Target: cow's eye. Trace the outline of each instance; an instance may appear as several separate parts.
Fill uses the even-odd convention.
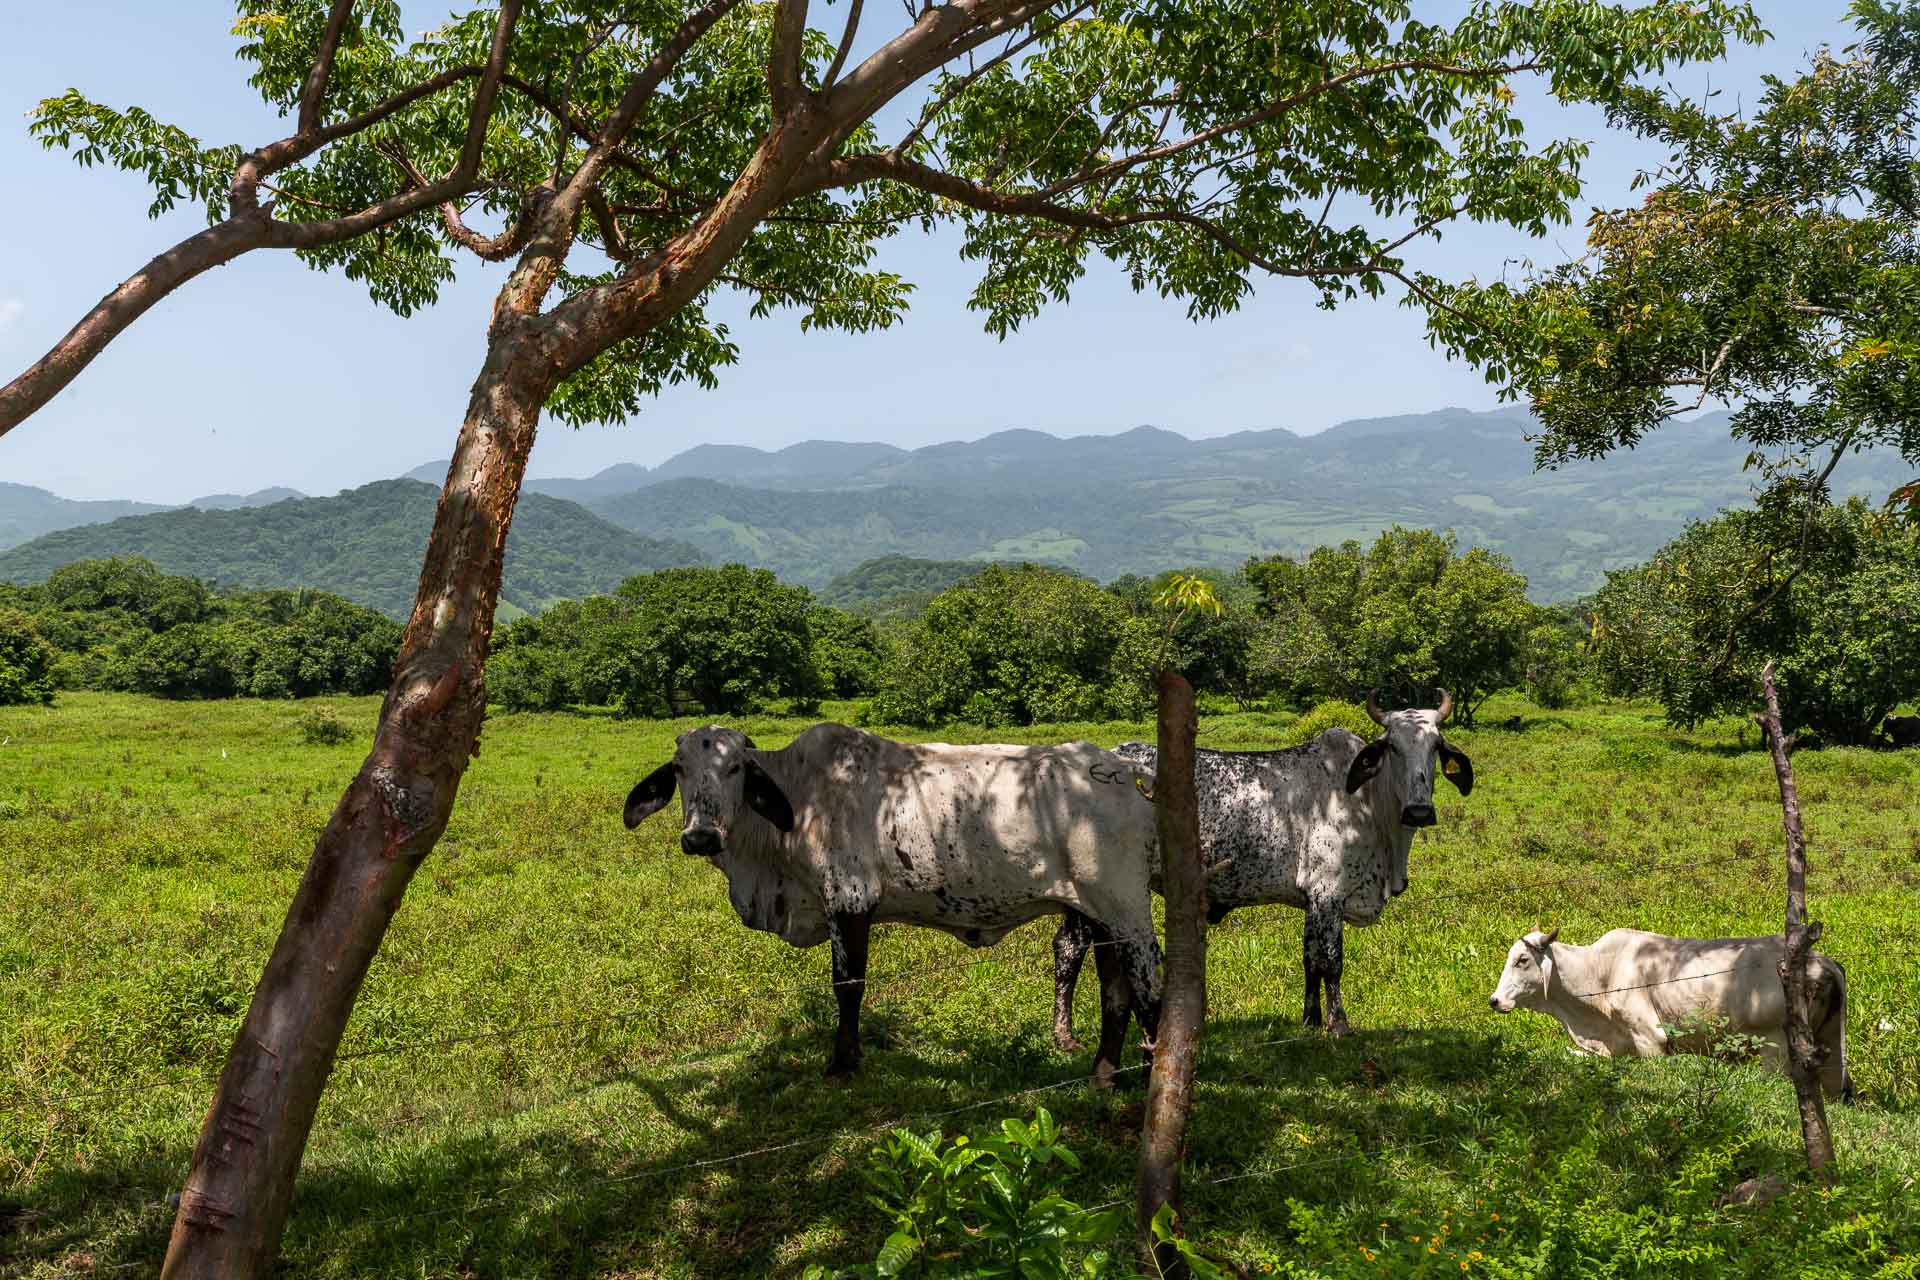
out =
[[[1526,956],[1521,956],[1517,962],[1518,967],[1527,967],[1530,963],[1530,958]]]
[[[742,771],[742,764],[735,762],[727,771],[727,776],[731,777],[738,774]]]

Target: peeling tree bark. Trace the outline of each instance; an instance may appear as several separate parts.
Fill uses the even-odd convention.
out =
[[[1808,972],[1808,957],[1823,928],[1819,923],[1807,923],[1805,899],[1806,857],[1797,790],[1788,753],[1789,743],[1783,732],[1771,661],[1761,674],[1766,711],[1754,717],[1768,742],[1780,792],[1787,853],[1786,951],[1778,966],[1786,1000],[1786,1035],[1790,1075],[1796,1091],[1808,1167],[1824,1181],[1836,1157],[1823,1098],[1821,1076],[1828,1050],[1814,1038],[1811,1023],[1813,992]]]
[[[476,751],[486,701],[482,674],[500,582],[502,553],[548,383],[522,343],[496,340],[474,389],[436,515],[417,597],[371,751],[323,831],[232,1050],[192,1158],[162,1273],[169,1280],[265,1275],[274,1262],[308,1134],[357,993],[413,874],[445,828],[468,760]]]
[[[1158,752],[1154,786],[1166,908],[1165,982],[1144,1123],[1137,1186],[1136,1245],[1144,1265],[1167,1277],[1186,1274],[1183,1262],[1170,1246],[1156,1249],[1151,1224],[1163,1204],[1179,1210],[1181,1165],[1190,1113],[1198,1047],[1203,1030],[1206,1004],[1207,890],[1199,842],[1194,775],[1194,753],[1197,728],[1193,689],[1182,676],[1164,671],[1158,676]]]

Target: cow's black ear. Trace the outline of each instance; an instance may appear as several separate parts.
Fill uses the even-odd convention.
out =
[[[630,792],[624,806],[624,825],[631,830],[642,821],[665,806],[672,797],[676,786],[673,763],[669,762],[643,778]]]
[[[755,762],[749,759],[745,762],[744,779],[744,796],[748,805],[784,833],[792,831],[794,824],[794,815],[790,802],[773,778]]]
[[[1473,766],[1468,757],[1442,740],[1438,750],[1442,773],[1457,789],[1462,795],[1470,794],[1473,784]]]
[[[1389,748],[1388,740],[1384,737],[1363,748],[1355,757],[1346,776],[1345,789],[1348,794],[1352,794],[1379,772]]]

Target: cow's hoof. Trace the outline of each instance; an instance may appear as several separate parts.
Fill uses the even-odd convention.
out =
[[[828,1063],[824,1075],[827,1080],[838,1083],[847,1083],[858,1073],[860,1064],[858,1059],[847,1060],[836,1058]]]
[[[1328,1026],[1328,1034],[1337,1037],[1346,1037],[1353,1034],[1352,1029],[1344,1019],[1337,1019]]]
[[[1057,1048],[1062,1052],[1075,1053],[1082,1051],[1085,1047],[1074,1035],[1071,1029],[1067,1027],[1056,1025],[1053,1031],[1053,1038]]]

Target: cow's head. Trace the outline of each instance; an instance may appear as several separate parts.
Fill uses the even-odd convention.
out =
[[[1545,933],[1537,929],[1517,940],[1511,948],[1498,984],[1489,999],[1489,1005],[1495,1011],[1505,1013],[1520,1007],[1544,1010],[1553,977],[1554,964],[1552,946],[1559,932],[1556,928]]]
[[[693,856],[714,856],[726,851],[729,835],[750,811],[784,832],[793,830],[794,814],[787,796],[754,757],[756,748],[751,738],[737,730],[708,725],[679,735],[673,759],[640,781],[629,794],[624,808],[624,824],[631,829],[666,805],[679,786],[685,820],[681,840],[683,851]]]
[[[1430,827],[1436,822],[1432,791],[1436,769],[1464,795],[1469,793],[1474,782],[1470,758],[1444,741],[1439,728],[1452,710],[1451,694],[1441,688],[1438,709],[1413,709],[1382,713],[1371,691],[1367,700],[1367,712],[1386,732],[1362,749],[1349,767],[1345,788],[1350,795],[1391,764],[1397,791],[1402,798],[1401,823],[1413,827]]]

